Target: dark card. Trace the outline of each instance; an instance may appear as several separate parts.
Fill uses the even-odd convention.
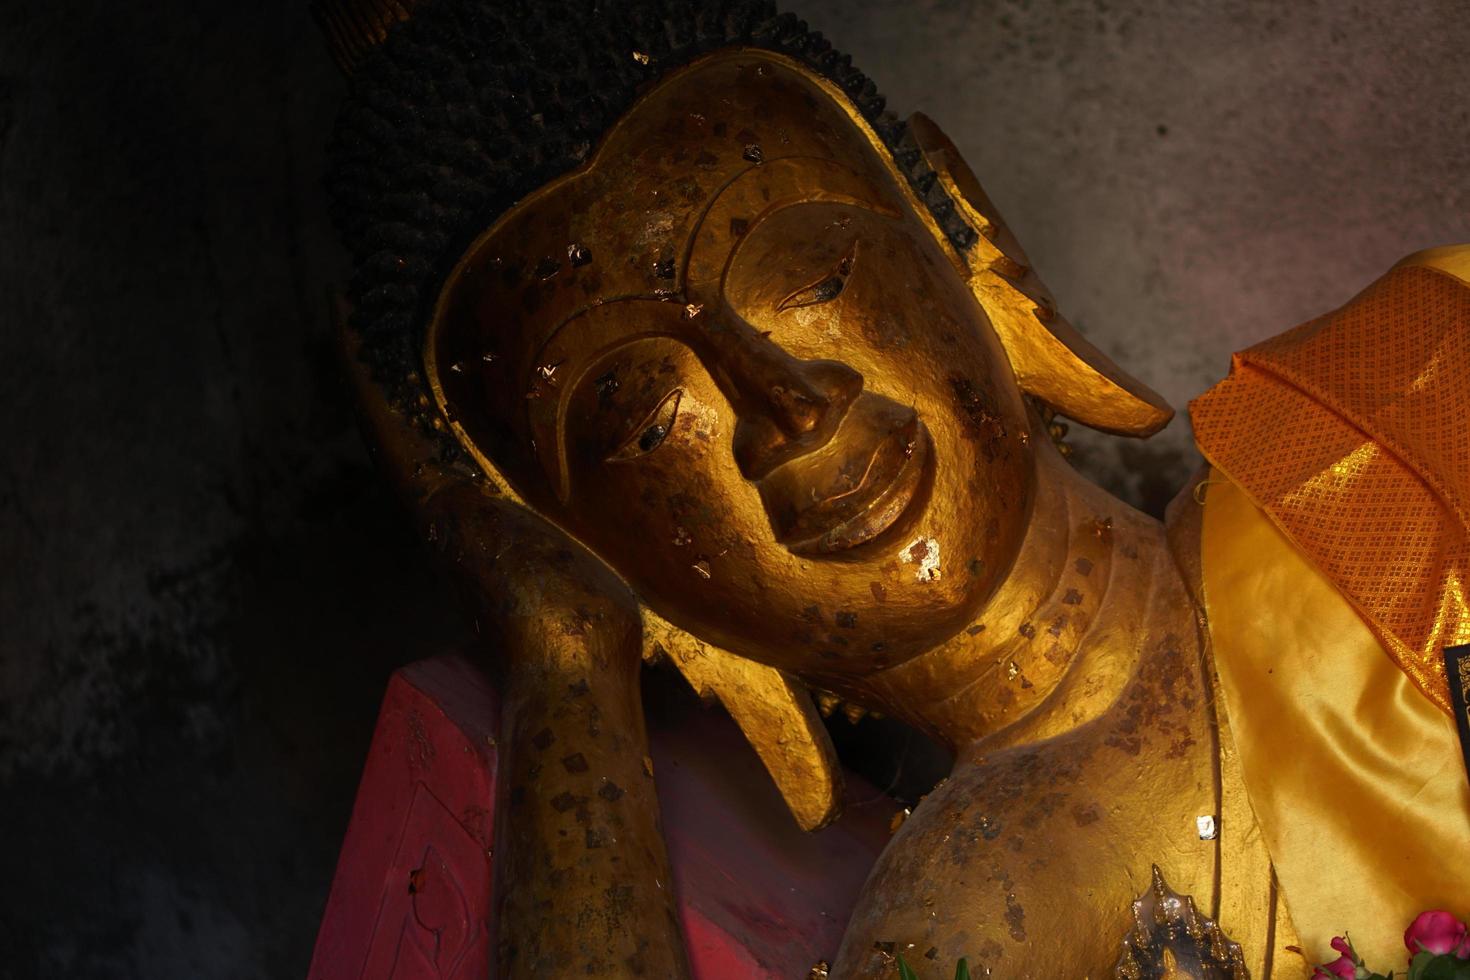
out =
[[[1452,705],[1468,776],[1470,776],[1470,644],[1444,648],[1445,663]]]

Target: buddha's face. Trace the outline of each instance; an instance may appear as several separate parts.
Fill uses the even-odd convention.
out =
[[[860,674],[908,659],[966,626],[1011,563],[1022,533],[1034,479],[1026,410],[1004,353],[959,272],[893,169],[843,102],[806,74],[771,55],[746,51],[716,55],[668,79],[630,110],[587,165],[519,204],[472,247],[447,283],[430,336],[427,360],[446,412],[473,450],[506,474],[531,504],[598,553],[660,614],[704,639],[755,659],[808,674]]]

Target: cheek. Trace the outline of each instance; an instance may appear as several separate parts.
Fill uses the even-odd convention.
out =
[[[1025,405],[1018,389],[1010,382],[1008,364],[999,380],[986,369],[992,363],[982,350],[969,358],[957,358],[934,376],[925,394],[929,423],[950,471],[936,488],[936,498],[946,498],[972,530],[971,548],[985,565],[992,569],[1007,560],[1023,531],[1034,482],[1034,460]]]
[[[865,376],[871,389],[915,408],[929,430],[935,446],[936,470],[932,499],[922,529],[943,547],[943,589],[964,591],[967,602],[990,591],[1010,561],[1023,533],[1033,487],[1034,465],[1026,409],[1007,360],[986,323],[962,319],[969,311],[942,302],[942,286],[923,296],[910,299],[910,315],[923,322],[895,332],[904,338],[902,350],[861,345]]]

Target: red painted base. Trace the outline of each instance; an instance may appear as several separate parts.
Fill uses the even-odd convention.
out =
[[[490,976],[494,799],[498,713],[496,694],[484,676],[460,657],[442,657],[413,664],[395,673],[388,686],[313,955],[309,980],[482,980]],[[846,816],[815,836],[798,830],[744,737],[721,711],[692,711],[671,719],[650,719],[650,737],[662,814],[694,977],[703,980],[804,977],[816,960],[832,958],[862,881],[887,839],[894,804],[850,774]]]

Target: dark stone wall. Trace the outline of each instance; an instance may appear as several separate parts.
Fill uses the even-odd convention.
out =
[[[65,1],[5,6],[0,21],[0,872],[0,978],[248,978],[302,976],[382,686],[391,668],[463,638],[465,625],[442,595],[361,450],[328,341],[327,297],[345,273],[320,192],[324,139],[342,89],[300,1],[245,5]],[[878,80],[897,110],[926,109],[956,136],[1073,321],[1178,405],[1226,371],[1230,351],[1343,301],[1408,250],[1469,237],[1470,17],[1460,0],[1414,3],[1079,0],[891,3],[813,0],[804,12]],[[1156,511],[1193,465],[1186,427],[1179,422],[1155,444],[1080,438],[1082,465],[1138,504]]]
[[[343,89],[303,4],[66,3],[7,5],[0,30],[0,603],[0,878],[0,977],[26,978],[301,977],[387,672],[458,633],[454,610],[438,598],[416,548],[363,454],[329,344],[327,295],[345,273],[320,192],[325,137]]]

